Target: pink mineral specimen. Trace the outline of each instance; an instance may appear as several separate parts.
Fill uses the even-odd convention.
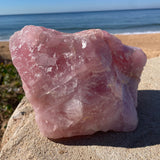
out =
[[[15,33],[10,39],[10,49],[13,62],[19,73],[23,82],[23,86],[26,96],[32,105],[34,109],[37,123],[41,132],[47,137],[55,139],[64,137],[68,137],[80,135],[89,135],[99,131],[107,131],[111,130],[116,131],[131,131],[135,129],[138,121],[136,109],[137,103],[137,89],[141,73],[146,62],[146,57],[142,50],[137,48],[127,46],[122,44],[120,40],[105,31],[98,29],[93,29],[71,34],[59,32],[55,30],[34,26],[25,26],[22,30]]]

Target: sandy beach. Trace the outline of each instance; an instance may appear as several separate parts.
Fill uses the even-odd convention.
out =
[[[117,37],[125,44],[127,45],[141,48],[146,54],[148,58],[152,58],[155,57],[160,56],[160,33],[155,33],[151,34],[141,34],[125,35],[114,35]],[[10,59],[9,49],[8,42],[0,42],[0,60],[1,58],[6,59]]]
[[[155,33],[151,34],[141,34],[125,35],[116,35],[123,43],[127,45],[141,48],[146,54],[147,56],[147,58],[151,58],[155,57],[160,56],[160,33]]]
[[[10,58],[9,46],[9,42],[4,42],[0,41],[0,62],[2,58],[3,59],[10,59],[11,57]]]

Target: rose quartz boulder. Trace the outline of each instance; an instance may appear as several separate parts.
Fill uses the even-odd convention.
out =
[[[93,29],[71,34],[59,32],[55,30],[34,26],[25,26],[22,30],[15,33],[10,39],[10,49],[13,62],[19,73],[22,80],[25,93],[26,96],[34,108],[36,121],[42,134],[49,138],[57,139],[58,138],[75,136],[80,135],[89,135],[99,131],[107,131],[111,130],[116,131],[131,131],[135,129],[138,121],[136,109],[137,103],[137,89],[140,79],[141,73],[146,62],[146,57],[141,49],[127,46],[122,44],[120,40],[105,31],[98,29]]]

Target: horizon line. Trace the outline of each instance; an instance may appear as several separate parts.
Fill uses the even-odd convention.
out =
[[[136,10],[153,10],[160,9],[160,7],[156,7],[158,8],[135,8],[121,9],[115,9],[101,10],[94,10],[86,11],[88,10],[84,11],[71,11],[57,12],[44,12],[30,13],[20,13],[6,14],[0,14],[0,16],[11,16],[14,15],[12,16],[17,15],[30,15],[45,14],[59,14],[63,13],[61,14],[66,13],[76,13],[91,12],[98,12],[113,11],[121,11]]]

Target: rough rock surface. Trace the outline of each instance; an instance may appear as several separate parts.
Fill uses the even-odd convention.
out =
[[[138,122],[136,110],[137,102],[137,89],[141,73],[146,62],[146,57],[142,50],[138,48],[130,47],[123,45],[120,40],[106,32],[98,29],[93,29],[71,34],[63,33],[42,27],[30,26],[26,26],[20,31],[15,33],[10,40],[10,49],[13,62],[19,73],[23,83],[23,87],[27,98],[33,106],[35,112],[36,120],[41,131],[46,137],[53,138],[69,137],[79,135],[89,135],[99,131],[107,131],[111,130],[118,131],[133,131],[137,126],[137,122]]]
[[[148,60],[147,64],[144,69],[142,76],[141,82],[139,86],[138,97],[138,112],[139,122],[138,126],[136,130],[128,133],[100,132],[90,136],[75,137],[64,139],[57,141],[52,141],[42,136],[41,135],[35,122],[33,109],[25,97],[15,111],[10,119],[5,133],[3,138],[2,145],[2,149],[0,155],[1,160],[44,160],[102,160],[159,160],[160,154],[160,115],[159,117],[160,109],[160,84],[159,86],[160,78],[160,57]]]

